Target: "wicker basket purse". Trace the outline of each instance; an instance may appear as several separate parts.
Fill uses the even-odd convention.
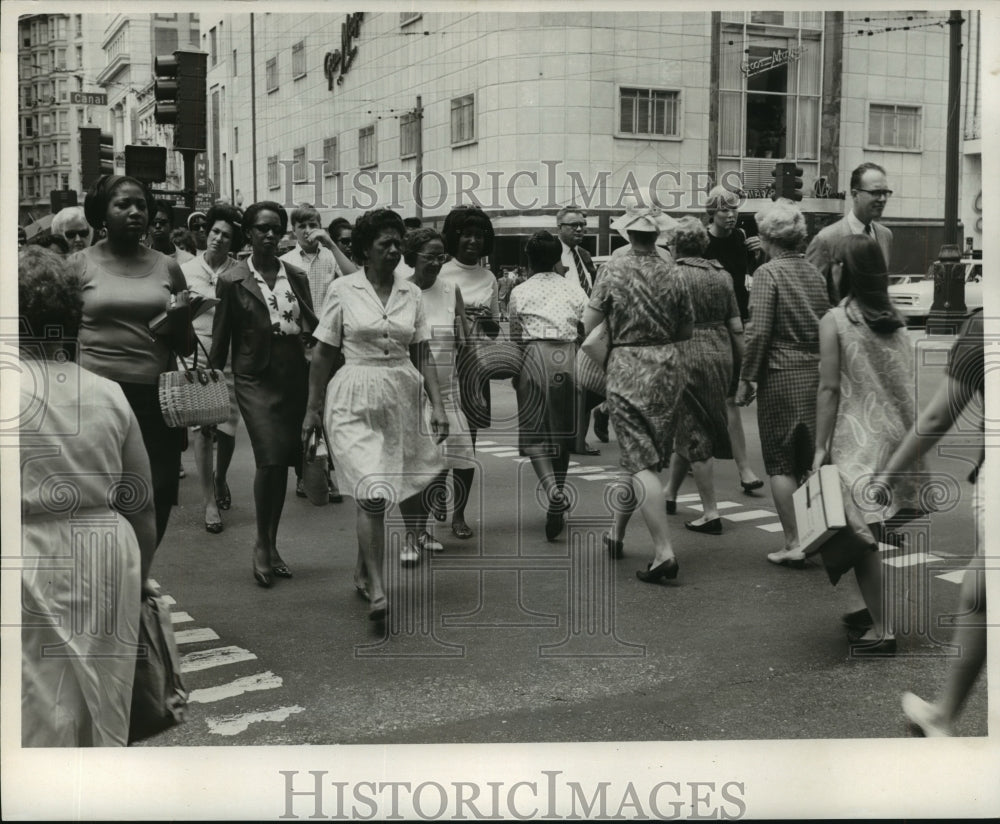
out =
[[[182,356],[176,356],[183,369],[160,373],[158,391],[160,407],[165,421],[169,427],[185,427],[218,424],[226,421],[230,414],[230,399],[226,380],[222,371],[211,367],[198,365],[198,354],[197,347],[190,369]],[[206,351],[205,358],[207,364],[208,357]],[[199,345],[204,350],[200,340]]]

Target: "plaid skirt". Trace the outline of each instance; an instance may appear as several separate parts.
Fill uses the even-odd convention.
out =
[[[815,442],[816,399],[819,382],[819,374],[815,358],[809,358],[807,362],[793,368],[767,371],[765,378],[757,383],[757,417],[765,470],[768,475],[790,475],[799,479],[811,468]]]

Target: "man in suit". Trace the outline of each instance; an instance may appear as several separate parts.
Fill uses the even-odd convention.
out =
[[[806,258],[821,271],[826,279],[831,302],[836,303],[839,299],[830,272],[840,239],[853,234],[868,234],[880,244],[888,269],[892,245],[892,231],[877,221],[881,217],[892,191],[888,186],[885,170],[875,163],[867,162],[857,167],[852,173],[850,180],[850,190],[853,203],[851,211],[840,220],[822,229],[811,241],[806,252]]]
[[[587,229],[586,212],[574,206],[566,206],[557,213],[557,228],[562,247],[562,255],[556,271],[567,277],[578,281],[586,294],[590,296],[596,274],[596,268],[589,253],[581,244]],[[597,394],[584,390],[578,390],[575,441],[573,454],[599,455],[600,451],[589,446],[585,441],[590,424],[590,412],[604,400]],[[607,418],[595,413],[595,428],[599,437],[606,441]]]

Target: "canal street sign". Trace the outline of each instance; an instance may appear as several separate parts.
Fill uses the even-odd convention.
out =
[[[95,93],[71,92],[70,97],[71,103],[78,105],[94,105],[107,106],[107,95],[104,93]]]

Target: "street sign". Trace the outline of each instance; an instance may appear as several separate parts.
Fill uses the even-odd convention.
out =
[[[70,102],[76,105],[96,105],[107,106],[107,95],[103,93],[70,92]]]

